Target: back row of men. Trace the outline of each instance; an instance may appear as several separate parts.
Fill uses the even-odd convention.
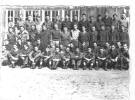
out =
[[[105,12],[105,17],[101,18],[103,17],[100,15],[98,16],[97,21],[94,21],[93,18],[95,17],[90,17],[90,21],[87,20],[85,14],[82,15],[82,20],[78,22],[77,20],[77,16],[75,16],[75,18],[72,23],[69,19],[69,17],[67,14],[64,21],[60,21],[58,16],[54,22],[51,22],[48,15],[47,17],[46,15],[46,19],[44,23],[43,24],[40,20],[40,16],[37,17],[37,21],[34,22],[31,15],[28,16],[28,20],[25,22],[24,22],[21,17],[17,22],[18,23],[13,24],[9,22],[9,32],[7,36],[7,39],[11,45],[15,43],[16,41],[21,40],[22,43],[24,43],[28,40],[29,40],[33,43],[38,39],[42,40],[41,41],[42,48],[44,49],[48,46],[46,45],[51,42],[55,44],[54,45],[58,46],[60,43],[66,46],[70,43],[72,42],[74,46],[82,48],[83,47],[91,46],[93,42],[103,43],[107,42],[111,43],[115,43],[119,41],[125,43],[129,44],[128,25],[128,23],[124,14],[122,16],[120,21],[118,20],[117,19],[117,15],[115,14],[114,13],[113,18],[109,17],[107,12],[106,14]]]

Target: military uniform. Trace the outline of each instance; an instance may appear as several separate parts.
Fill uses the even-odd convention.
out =
[[[58,66],[62,58],[61,54],[59,53],[61,52],[55,52],[51,58],[49,62],[49,64],[51,64],[50,68],[51,66],[51,69],[56,69]]]
[[[11,68],[12,66],[14,69],[15,65],[21,65],[22,64],[22,60],[20,59],[20,55],[21,51],[19,50],[20,49],[16,50],[12,48],[11,50],[7,55],[8,60],[11,64]]]
[[[35,23],[34,21],[29,21],[29,20],[25,22],[25,27],[28,32],[30,32],[32,26],[36,24]]]
[[[85,32],[84,34],[84,32],[80,32],[79,35],[78,40],[80,44],[79,46],[80,46],[81,51],[85,51],[89,45],[89,39],[90,41],[89,33]]]
[[[106,41],[107,43],[109,39],[108,38],[108,31],[104,30],[102,30],[99,32],[100,38],[100,42],[105,43]]]
[[[83,56],[81,52],[74,52],[73,57],[72,55],[72,59],[73,69],[78,70],[81,64],[82,58]]]
[[[84,57],[83,58],[83,65],[84,67],[82,68],[86,69],[87,66],[90,70],[94,67],[93,66],[95,61],[93,60],[95,60],[93,52],[86,52]]]
[[[81,20],[81,22],[80,20],[78,24],[78,28],[81,32],[82,30],[82,26],[85,26],[86,28],[87,33],[89,30],[89,24],[88,20]]]
[[[53,29],[53,24],[51,20],[47,20],[41,25],[46,25],[46,28],[49,30]]]
[[[41,51],[40,50],[36,51],[34,50],[30,52],[29,56],[32,66],[31,68],[34,69],[36,66],[37,65],[40,63],[41,55]],[[39,66],[40,66],[40,65],[39,64]]]
[[[73,29],[72,28],[72,24],[70,20],[64,20],[62,23],[62,31],[65,25],[68,29],[69,30]]]

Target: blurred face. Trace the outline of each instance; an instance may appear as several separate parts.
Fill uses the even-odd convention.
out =
[[[12,33],[13,32],[13,28],[9,28],[9,32]]]
[[[82,30],[83,32],[87,30],[86,29],[83,25]]]
[[[93,25],[92,30],[93,31],[97,30],[96,29]]]
[[[111,28],[113,31],[115,28],[115,26],[112,25]]]
[[[32,26],[32,30],[35,30],[36,27],[33,25]]]
[[[74,29],[77,29],[77,25],[74,25]]]
[[[67,15],[64,17],[67,19],[69,19],[69,16]]]
[[[76,48],[76,52],[79,52],[79,48]]]
[[[56,48],[56,52],[59,52],[59,48]]]
[[[127,44],[124,44],[123,46],[124,50],[128,50],[128,48]]]
[[[107,41],[106,45],[108,48],[110,46],[108,42]]]
[[[58,16],[55,17],[57,18],[55,19],[60,20],[60,17]]]
[[[58,25],[56,23],[54,26],[55,29],[58,29]]]
[[[45,25],[43,25],[42,28],[44,30],[46,30],[47,29]]]
[[[37,42],[39,45],[41,41],[38,39]]]
[[[86,20],[86,15],[82,15],[82,19],[85,20]]]
[[[31,45],[31,42],[28,41],[27,44],[30,45]]]
[[[105,15],[107,18],[109,14],[108,13],[107,11],[105,14]]]
[[[24,27],[20,27],[20,30],[23,31],[24,31]]]
[[[13,45],[13,47],[15,50],[18,49],[17,45]]]
[[[121,43],[119,42],[116,43],[118,44],[116,45],[121,46]]]
[[[74,16],[74,20],[77,20],[78,19],[77,16]]]
[[[28,16],[28,20],[31,21],[32,21],[32,16]]]
[[[114,15],[113,18],[116,19],[117,19],[117,15]]]
[[[28,47],[27,45],[24,45],[24,48],[25,50],[29,48]]]
[[[18,40],[18,43],[21,44],[21,40]]]
[[[66,51],[69,52],[70,50],[69,46],[67,49],[66,47]]]
[[[64,27],[64,31],[67,31],[68,30],[67,27]]]
[[[48,16],[46,16],[46,20],[49,20],[51,18]]]
[[[101,29],[104,30],[105,30],[105,26],[101,26]]]
[[[90,21],[93,22],[94,22],[94,17],[90,17]]]
[[[33,50],[38,51],[38,47],[37,46],[33,48],[35,49]]]
[[[102,20],[102,17],[100,16],[99,15],[98,20]]]
[[[103,53],[104,49],[100,49],[100,52]]]
[[[95,48],[97,45],[95,42],[94,44]]]
[[[88,52],[91,52],[92,51],[91,48],[88,48]]]
[[[60,45],[60,48],[63,48],[63,45]]]
[[[113,46],[112,44],[112,50],[116,49],[115,48],[114,44]]]

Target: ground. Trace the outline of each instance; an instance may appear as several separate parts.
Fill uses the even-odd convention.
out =
[[[9,68],[8,66],[4,66],[0,68],[0,100],[128,100],[129,95],[128,92],[129,72],[127,71],[123,71],[113,70],[105,71],[101,69],[97,71],[95,70],[86,70],[78,69],[80,70],[64,69],[59,68],[56,70],[51,70],[47,68],[39,69],[35,69],[23,68],[25,69],[17,68]]]

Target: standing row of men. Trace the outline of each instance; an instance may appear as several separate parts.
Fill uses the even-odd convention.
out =
[[[65,20],[61,21],[57,15],[55,22],[51,22],[49,17],[47,14],[45,21],[46,22],[41,22],[40,17],[41,16],[37,16],[37,20],[34,22],[31,15],[28,16],[28,20],[27,21],[23,21],[21,16],[20,15],[20,19],[17,20],[17,23],[15,23],[9,22],[9,32],[7,35],[7,42],[6,47],[9,52],[7,56],[8,59],[10,63],[11,63],[13,67],[15,63],[20,62],[18,63],[24,66],[32,66],[33,69],[38,64],[41,68],[44,64],[52,67],[49,68],[53,68],[55,69],[58,65],[58,64],[62,65],[66,67],[70,64],[72,65],[74,69],[78,69],[80,65],[87,66],[96,66],[98,69],[98,66],[103,64],[105,70],[108,65],[112,66],[113,64],[117,66],[119,65],[123,67],[124,62],[126,62],[126,68],[128,68],[129,57],[128,52],[129,37],[128,36],[128,23],[124,14],[122,15],[121,20],[117,20],[117,16],[115,13],[112,18],[108,16],[108,13],[105,13],[105,17],[102,18],[102,16],[98,15],[96,22],[91,15],[90,20],[89,22],[86,18],[86,14],[82,14],[82,20],[78,21],[76,16],[75,16],[73,21],[71,22],[68,15],[66,15]],[[113,49],[112,51],[113,45],[116,50],[115,46],[116,44],[123,45],[120,49],[113,51]],[[109,47],[107,51],[105,47],[104,49],[105,44],[111,44],[111,48]],[[92,46],[97,44],[100,46],[95,49]],[[119,64],[119,59],[122,59]],[[66,52],[67,54],[68,60],[66,57]],[[91,54],[87,54],[87,52],[89,53]],[[115,64],[113,63],[111,62],[115,62]],[[84,57],[87,56],[89,57]],[[87,64],[89,63],[90,65]]]

